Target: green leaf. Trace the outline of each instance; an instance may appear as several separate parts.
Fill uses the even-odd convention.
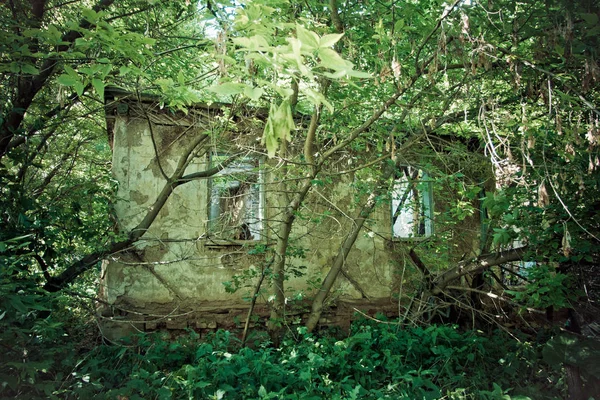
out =
[[[258,395],[262,398],[266,397],[267,396],[267,392],[264,386],[262,385],[261,385],[258,391]]]
[[[372,78],[372,75],[368,73],[352,69],[348,71],[347,70],[347,75],[351,77],[369,79],[367,78]]]
[[[352,68],[352,64],[341,57],[337,52],[332,49],[326,48],[319,48],[318,52],[321,63],[324,67],[336,70],[348,70]]]
[[[75,85],[78,81],[78,80],[68,75],[63,74],[58,77],[57,78],[57,82],[62,85],[65,86],[71,87]]]
[[[10,296],[9,298],[9,302],[12,306],[14,308],[18,311],[24,314],[28,312],[27,308],[19,298],[15,296]]]
[[[585,37],[597,37],[599,34],[600,36],[600,25],[597,25],[592,28],[587,30]]]
[[[294,94],[292,93],[294,93],[292,89],[284,86],[272,84],[272,83],[261,80],[260,79],[258,83],[259,83],[268,87],[275,91],[277,94],[283,98],[288,98]]]
[[[82,14],[85,19],[89,22],[93,24],[96,24],[99,18],[99,14],[92,9],[88,8],[86,8],[82,10]]]
[[[248,48],[248,49],[252,47],[252,41],[250,38],[246,37],[237,37],[232,39],[233,43],[239,46],[243,47]]]
[[[172,394],[170,389],[166,387],[162,387],[158,390],[157,395],[159,400],[165,400],[170,399],[172,398]]]
[[[295,128],[295,126],[292,115],[290,102],[287,98],[277,107],[273,104],[271,104],[269,115],[263,134],[262,143],[266,146],[268,155],[270,158],[274,157],[275,153],[278,148],[281,141],[285,140],[290,141],[291,139],[290,131]]]
[[[274,157],[276,150],[278,146],[277,140],[275,137],[273,125],[270,115],[267,119],[263,133],[263,136],[261,142],[265,146],[267,150],[268,156],[270,158]],[[274,111],[274,106],[272,103],[270,113]]]
[[[267,40],[261,35],[255,35],[251,37],[243,37],[233,38],[233,42],[238,45],[247,49],[242,50],[252,50],[257,51],[264,50],[269,48],[269,44]]]
[[[343,33],[341,34],[327,34],[321,37],[319,41],[319,47],[322,48],[328,48],[332,46],[340,40],[344,35]]]
[[[131,73],[132,69],[128,67],[124,66],[121,66],[119,69],[119,75],[123,75],[121,76],[127,75],[130,71]]]
[[[47,37],[50,44],[58,45],[63,43],[62,39],[62,35],[59,29],[54,24],[50,24],[45,32],[41,33],[46,37]]]
[[[22,33],[23,37],[32,38],[36,38],[41,36],[41,30],[39,29],[24,29]]]
[[[587,26],[590,27],[594,26],[598,23],[599,19],[598,15],[595,13],[580,13],[581,17],[585,20]]]
[[[179,70],[178,74],[177,75],[177,80],[178,84],[183,85],[185,84],[185,77],[182,70]]]
[[[511,238],[509,233],[506,229],[498,228],[494,228],[493,241],[493,245],[495,246],[508,244]]]
[[[90,76],[94,75],[97,70],[97,68],[89,67],[80,67],[78,70],[78,72],[84,75]]]
[[[246,86],[244,89],[244,95],[252,100],[256,101],[260,99],[260,97],[264,94],[264,90],[261,88],[257,88],[250,86]]]
[[[402,19],[400,19],[395,23],[394,28],[394,32],[397,36],[403,29],[405,24],[405,21]]]
[[[82,95],[85,88],[82,82],[81,81],[77,81],[74,83],[74,87],[76,92],[78,96],[80,96]]]
[[[320,42],[319,36],[315,33],[306,29],[297,23],[296,28],[296,32],[298,40],[300,41],[303,47],[307,50],[311,51],[319,47],[319,40]]]
[[[291,108],[289,100],[285,99],[275,111],[274,113],[270,113],[269,117],[271,119],[273,126],[274,136],[278,139],[291,141],[290,130],[295,129],[295,125],[292,117]]]
[[[346,76],[347,75],[345,70],[340,70],[333,73],[325,72],[323,75],[329,78],[336,80],[340,79]]]
[[[302,75],[307,77],[312,80],[314,77],[311,71],[304,63],[301,50],[302,45],[301,41],[295,38],[286,38],[291,48],[291,53],[282,53],[281,55],[285,58],[291,61],[295,61],[297,66],[299,70]]]
[[[64,67],[63,67],[66,73],[71,77],[78,79],[79,77],[78,73],[72,68],[68,65],[64,65]]]
[[[240,83],[226,82],[206,89],[210,91],[222,96],[231,95],[235,95],[243,93],[247,85]]]
[[[32,54],[30,50],[29,51],[29,46],[26,44],[23,45],[18,48],[18,49],[17,53],[14,54],[19,54],[22,56],[31,56]]]
[[[103,81],[99,79],[95,78],[93,79],[92,80],[92,84],[96,92],[101,100],[105,99],[104,98],[104,90],[105,86]]]
[[[322,104],[326,106],[330,113],[333,113],[334,111],[333,105],[327,101],[323,94],[310,88],[302,89],[302,93],[306,95],[307,98],[313,105],[318,106]]]
[[[160,87],[163,92],[166,92],[170,90],[174,85],[174,81],[170,78],[160,78],[155,80],[155,84],[156,84]]]
[[[38,75],[40,71],[34,65],[30,64],[24,64],[22,65],[21,66],[21,72],[25,74],[36,75]]]

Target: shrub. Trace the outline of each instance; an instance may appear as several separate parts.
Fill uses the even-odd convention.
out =
[[[531,344],[511,339],[499,332],[488,338],[479,332],[462,332],[452,326],[430,326],[426,328],[401,329],[394,325],[375,324],[367,320],[354,325],[350,335],[342,340],[327,336],[313,336],[299,328],[297,335],[286,338],[277,350],[265,343],[258,343],[255,348],[239,348],[239,342],[230,332],[219,331],[203,342],[195,332],[171,342],[162,334],[137,335],[131,338],[121,346],[98,346],[76,367],[61,391],[55,391],[55,396],[78,398],[183,399],[428,399],[453,398],[511,399],[509,395],[535,393],[536,398],[558,398],[559,392],[556,388],[542,386],[543,380],[558,382],[558,377],[541,371],[537,348]]]

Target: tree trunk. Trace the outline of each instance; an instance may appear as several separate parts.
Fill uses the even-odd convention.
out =
[[[312,184],[312,182],[318,171],[314,170],[312,175],[306,178],[301,187],[287,207],[285,209],[285,213],[277,231],[277,239],[273,267],[273,284],[275,295],[271,312],[270,319],[267,324],[270,337],[275,347],[279,345],[281,330],[285,315],[285,272],[286,254],[289,243],[289,238],[295,218],[295,214],[306,197]]]
[[[290,202],[287,195],[288,191],[284,179],[280,186],[280,205],[285,211],[277,232],[277,242],[275,252],[273,270],[273,285],[275,293],[270,319],[266,325],[272,342],[275,347],[279,346],[281,335],[281,329],[284,323],[285,311],[285,270],[286,254],[289,243],[289,239],[296,213],[306,197],[312,185],[312,180],[316,178],[320,170],[320,166],[316,164],[314,158],[315,152],[314,148],[316,139],[316,134],[319,123],[322,106],[315,106],[304,143],[304,157],[311,170],[306,174],[300,188]],[[282,148],[282,157],[286,157],[288,143],[284,140]],[[322,85],[321,91],[325,93],[330,83],[326,82]],[[287,161],[283,167],[284,172],[287,168]]]
[[[335,260],[312,302],[311,312],[306,323],[307,330],[311,332],[316,328],[322,312],[324,302],[337,278],[356,239],[363,226],[365,221],[371,213],[375,206],[377,194],[372,192],[361,210],[358,217],[354,221],[351,232],[346,237],[339,250]]]
[[[565,364],[565,369],[567,381],[568,391],[568,400],[586,400],[589,398],[584,394],[583,383],[580,375],[580,371],[578,367],[570,364]]]
[[[352,229],[341,245],[335,260],[313,300],[310,314],[306,323],[307,331],[312,332],[316,327],[320,318],[325,300],[343,267],[348,255],[352,248],[366,220],[370,215],[375,207],[377,197],[381,195],[386,187],[386,183],[393,174],[396,166],[390,165],[389,160],[385,160],[383,166],[387,163],[387,167],[382,175],[378,180],[376,189],[369,195],[365,203],[358,214],[357,218],[353,222]]]

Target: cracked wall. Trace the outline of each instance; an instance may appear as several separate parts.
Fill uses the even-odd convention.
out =
[[[118,337],[137,330],[168,329],[203,329],[230,328],[244,320],[249,306],[248,297],[257,278],[248,279],[247,287],[235,293],[228,293],[224,284],[249,271],[260,271],[265,259],[263,254],[247,254],[251,247],[212,240],[207,236],[209,187],[208,179],[200,179],[177,187],[150,228],[132,248],[108,258],[102,266],[101,292],[106,304],[101,308],[103,330],[108,337]],[[115,210],[121,231],[127,232],[136,226],[150,209],[165,183],[164,174],[169,175],[175,170],[178,155],[194,136],[206,131],[202,124],[171,125],[154,121],[151,126],[148,119],[130,114],[113,116],[113,174],[119,185]],[[322,322],[328,324],[347,325],[356,308],[371,314],[378,312],[397,314],[399,310],[396,296],[402,262],[398,262],[397,244],[390,246],[391,224],[389,207],[384,204],[374,212],[366,230],[360,234],[330,295]],[[357,213],[350,205],[356,193],[351,184],[353,177],[349,175],[325,188],[315,188],[302,211],[311,216],[324,216],[318,224],[308,221],[297,221],[291,236],[299,239],[292,244],[305,249],[304,257],[290,258],[290,268],[300,271],[305,275],[286,281],[290,321],[299,319],[309,311],[307,301],[315,290],[314,282],[320,282],[325,275],[352,223],[347,217]],[[277,214],[275,194],[268,191],[265,201],[267,220]],[[191,162],[185,173],[201,171],[207,168],[207,159],[203,155]],[[268,313],[268,294],[260,298],[255,314],[266,317]],[[273,242],[272,229],[265,229],[264,243]],[[345,211],[334,210],[333,204],[341,204]],[[266,176],[267,186],[272,177]]]

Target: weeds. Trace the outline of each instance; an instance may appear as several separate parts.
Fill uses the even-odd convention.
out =
[[[525,399],[533,393],[536,399],[560,398],[558,374],[551,375],[538,360],[538,349],[532,344],[509,339],[501,333],[488,337],[478,332],[462,332],[451,326],[430,326],[426,328],[400,329],[393,325],[379,325],[366,320],[353,325],[352,332],[345,339],[307,334],[303,328],[299,328],[297,334],[286,338],[280,348],[272,348],[268,343],[257,341],[250,347],[240,347],[238,339],[228,331],[219,331],[202,340],[197,333],[191,332],[173,341],[163,334],[144,334],[128,338],[121,346],[109,345],[97,346],[65,374],[62,382],[48,382],[39,377],[29,388],[28,398],[41,397],[47,398],[146,399],[422,399]],[[3,397],[16,393],[4,386]],[[67,365],[54,365],[66,370]]]

